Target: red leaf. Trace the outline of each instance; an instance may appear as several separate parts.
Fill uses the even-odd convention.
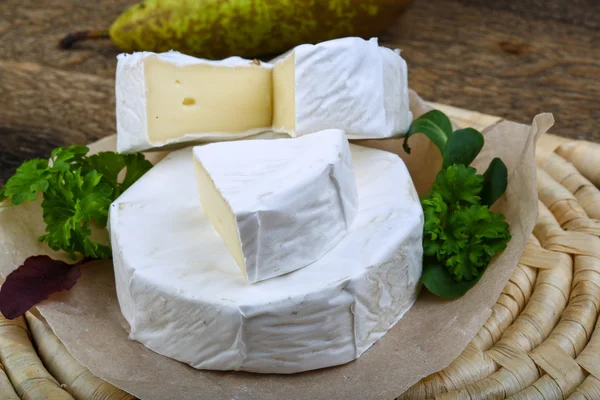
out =
[[[24,263],[8,275],[0,290],[0,312],[8,319],[13,319],[22,315],[33,306],[46,299],[52,294],[59,291],[71,289],[81,275],[80,266],[83,261],[75,264],[68,264],[59,260],[54,260],[47,256],[33,256],[26,259]]]

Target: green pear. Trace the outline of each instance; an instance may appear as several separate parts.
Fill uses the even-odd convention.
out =
[[[146,51],[160,52],[172,50],[208,59],[219,59],[235,55],[248,58],[281,53],[300,44],[315,43],[347,36],[357,36],[367,38],[377,35],[394,22],[413,0],[309,0],[303,1],[281,0],[145,0],[129,8],[114,21],[108,31],[78,32],[67,36],[61,43],[62,48],[71,47],[76,41],[109,37],[123,52]]]

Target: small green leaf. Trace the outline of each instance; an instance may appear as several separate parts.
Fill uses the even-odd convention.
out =
[[[49,181],[49,174],[47,170],[48,164],[47,160],[34,159],[25,162],[17,169],[15,174],[7,182],[3,189],[3,197],[12,197],[12,203],[16,205],[20,204],[26,201],[31,201],[35,200],[38,191],[44,192],[48,189]]]
[[[123,155],[113,152],[100,152],[100,153],[87,157],[85,168],[84,167],[85,172],[97,170],[102,176],[102,180],[113,188],[115,193],[117,192],[118,180],[118,175],[125,167],[125,163]]]
[[[79,159],[84,156],[89,152],[89,148],[87,146],[79,145],[72,145],[68,147],[58,147],[53,150],[51,154],[51,158],[56,159],[64,160],[71,159]]]
[[[459,164],[470,165],[482,149],[484,142],[483,135],[478,131],[472,128],[467,128],[454,131],[449,137],[442,153],[444,157],[443,164],[443,169],[454,164]]]
[[[423,245],[423,251],[425,256],[436,256],[441,249],[443,242],[445,220],[448,212],[448,207],[443,198],[438,192],[433,191],[426,197],[422,201],[422,206],[424,214]]]
[[[483,188],[481,194],[481,203],[484,205],[490,206],[496,202],[500,198],[507,188],[507,168],[503,161],[499,158],[494,158],[491,162],[488,168],[484,174]]]
[[[149,170],[154,166],[149,161],[145,159],[144,155],[140,153],[133,153],[124,155],[125,164],[127,169],[124,180],[119,186],[117,195],[119,195],[126,190]]]
[[[425,259],[423,272],[421,280],[426,288],[433,294],[440,297],[448,299],[454,299],[460,297],[476,285],[479,280],[480,276],[475,279],[468,281],[456,281],[446,268],[444,267],[434,259]]]
[[[112,253],[111,248],[107,245],[100,244],[92,241],[88,238],[83,240],[83,249],[84,249],[82,253],[87,255],[88,258],[101,259],[107,259],[111,257]]]
[[[472,204],[476,204],[480,202],[480,194],[483,183],[483,176],[478,174],[474,168],[461,164],[454,164],[440,171],[437,176],[432,186],[432,193],[438,193],[446,204],[452,211],[457,207]]]
[[[434,109],[420,116],[417,120],[428,120],[432,122],[440,128],[444,133],[446,137],[449,137],[453,131],[452,123],[448,117],[442,112],[438,110]]]
[[[113,189],[108,185],[101,181],[102,175],[95,171],[91,171],[86,174],[84,179],[76,206],[85,220],[95,219],[101,226],[106,226],[108,214],[108,209],[112,200],[110,195]]]
[[[79,167],[82,160],[85,156],[89,150],[89,148],[85,146],[79,146],[75,145],[67,148],[59,147],[53,150],[51,154],[52,165],[52,169],[61,172],[65,172],[73,168]]]
[[[404,150],[410,155],[410,148],[408,145],[408,138],[414,134],[421,133],[425,135],[439,148],[442,154],[448,138],[452,132],[452,126],[450,121],[447,116],[438,110],[431,110],[413,121],[405,138],[403,146]]]

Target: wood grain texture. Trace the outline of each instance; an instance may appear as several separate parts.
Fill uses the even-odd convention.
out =
[[[2,137],[0,144],[0,160],[1,178],[7,179],[23,160],[35,157],[47,157],[55,146],[73,144],[85,144],[114,132],[115,107],[114,94],[114,83],[112,79],[98,77],[94,75],[60,70],[29,63],[10,61],[0,61],[0,133]]]
[[[600,133],[596,121],[600,120],[600,3],[596,0],[524,0],[517,2],[509,0],[416,0],[414,5],[381,39],[384,44],[401,47],[409,65],[410,85],[425,99],[525,122],[541,111],[554,112],[557,122],[553,131],[565,136],[600,141]],[[77,44],[72,51],[58,50],[57,43],[67,31],[106,28],[133,0],[105,0],[99,3],[76,0],[5,0],[0,2],[0,133],[0,183],[10,176],[23,160],[37,156],[46,157],[54,146],[88,142],[115,132],[114,77],[118,49],[108,41],[96,41]]]
[[[137,1],[129,0],[109,0],[95,1],[73,0],[1,0],[0,5],[0,58],[4,61],[28,62],[59,69],[88,73],[107,78],[113,77],[116,58],[119,50],[108,41],[93,41],[80,44],[75,51],[65,51],[58,49],[58,44],[64,35],[72,31],[96,29],[106,29],[115,18],[127,7]]]
[[[597,122],[600,118],[600,35],[597,27],[600,23],[600,1],[504,1],[435,1],[418,2],[385,37],[384,43],[402,47],[409,66],[409,78],[412,88],[426,99],[499,116],[520,122],[530,122],[534,114],[544,111],[553,112],[557,122],[553,130],[567,137],[600,140]],[[577,12],[571,11],[573,22],[564,22],[563,8],[574,8],[578,5],[582,8]],[[579,23],[582,15],[587,15],[587,26]]]
[[[546,19],[584,27],[592,29],[596,29],[600,28],[600,18],[597,16],[600,11],[600,3],[596,0],[580,0],[558,1],[536,0],[495,0],[491,1],[473,0],[460,0],[461,3],[479,6],[497,10],[507,10],[522,15],[527,14],[529,18]]]

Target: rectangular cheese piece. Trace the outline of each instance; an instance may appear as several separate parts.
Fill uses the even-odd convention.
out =
[[[269,130],[272,123],[272,68],[270,64],[234,57],[219,61],[203,60],[172,51],[158,54],[147,52],[119,55],[116,78],[117,151],[122,152],[140,151],[171,144],[193,141],[219,141],[243,137]]]
[[[350,139],[385,138],[405,134],[413,118],[409,108],[407,66],[399,52],[379,46],[376,38],[367,41],[351,37],[324,42],[316,45],[300,45],[273,65],[274,106],[273,129],[294,136],[299,136],[326,129],[336,128],[344,130]]]
[[[195,147],[196,171],[200,200],[204,211],[214,227],[219,234],[246,278],[251,283],[278,276],[304,267],[317,260],[338,243],[350,227],[357,212],[358,202],[356,184],[348,142],[342,130],[328,130],[295,139],[255,140],[218,143]]]

